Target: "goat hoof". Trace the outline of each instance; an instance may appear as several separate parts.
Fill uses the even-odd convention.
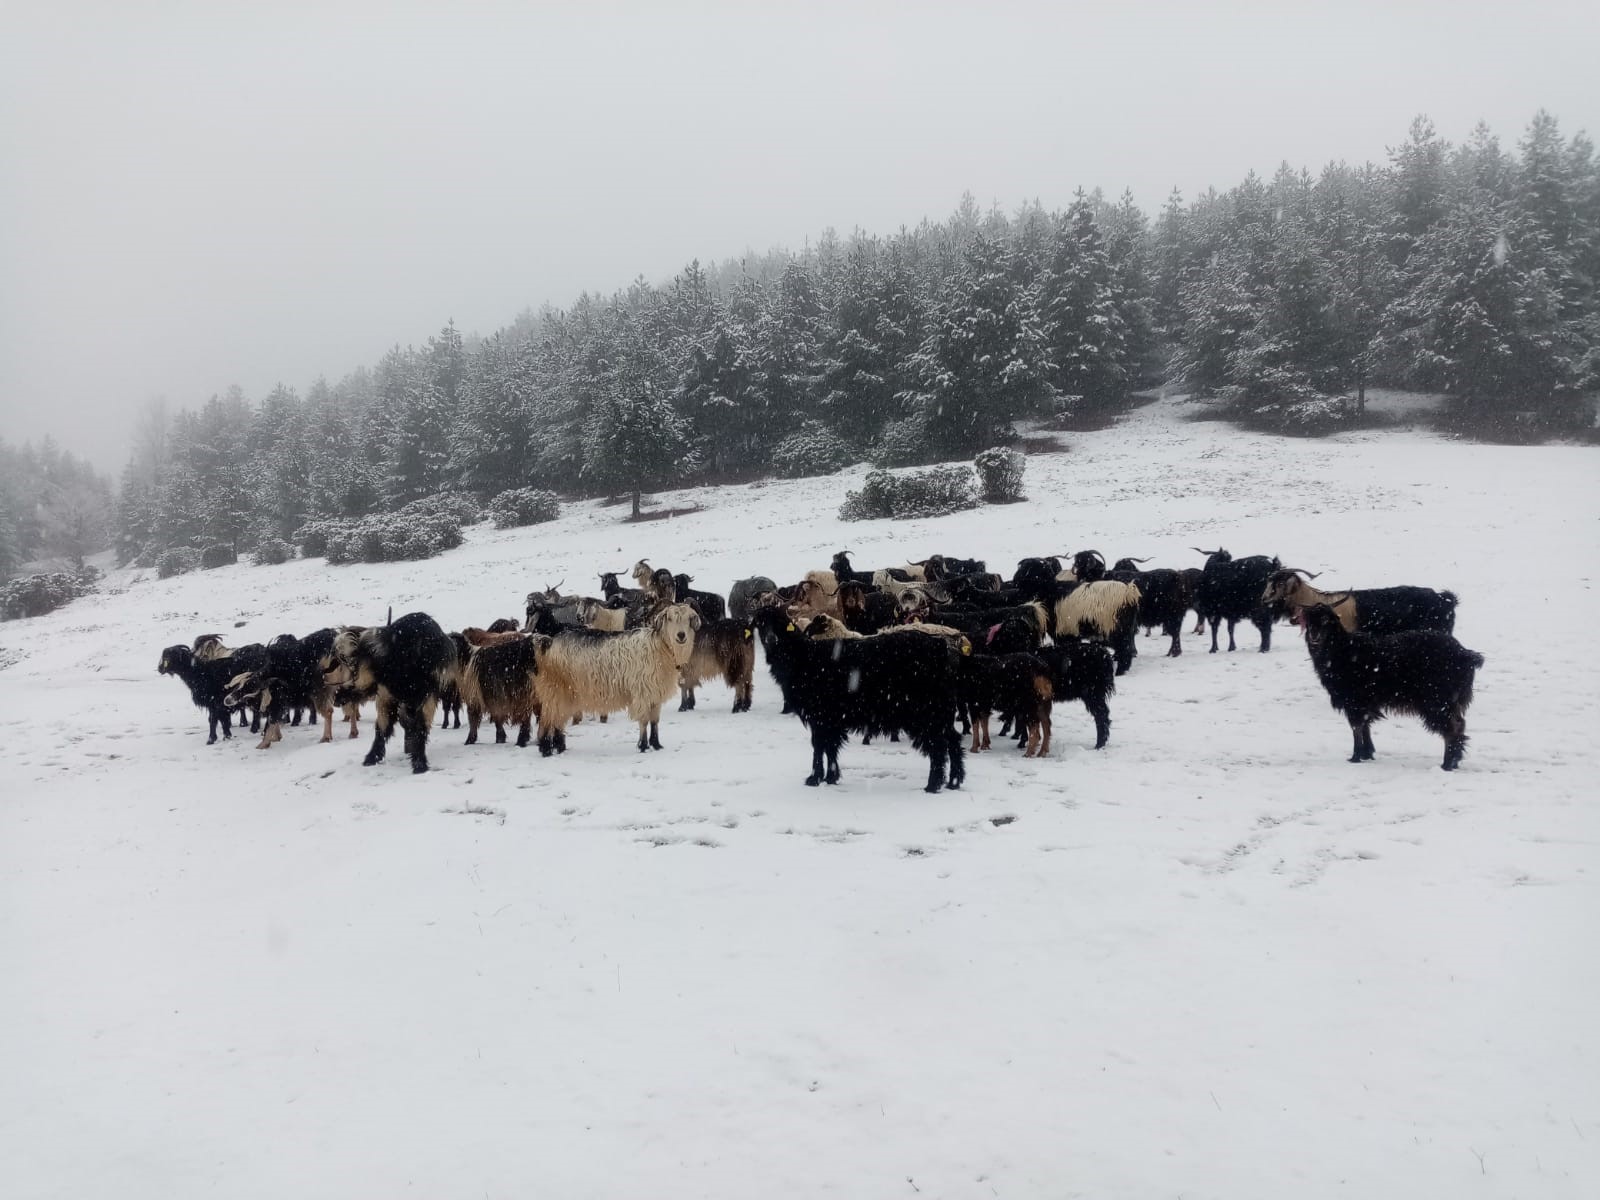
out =
[[[412,770],[413,774],[417,774],[426,773],[429,769],[427,762],[417,762],[412,764]]]
[[[819,778],[813,775],[814,776],[808,776],[804,781],[805,785],[809,787],[817,787],[821,782]]]
[[[375,765],[382,760],[377,757],[370,755],[370,754],[363,759],[363,765],[369,767]]]

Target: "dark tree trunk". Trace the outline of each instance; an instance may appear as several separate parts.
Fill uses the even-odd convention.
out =
[[[636,489],[632,492],[632,518],[638,518],[641,514],[641,494],[640,490]]]

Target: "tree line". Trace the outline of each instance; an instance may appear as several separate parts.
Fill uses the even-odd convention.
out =
[[[166,547],[288,538],[309,519],[364,516],[445,491],[493,494],[530,485],[573,495],[614,494],[763,475],[819,473],[861,460],[892,466],[957,458],[1015,439],[1018,419],[1118,407],[1138,388],[1165,382],[1269,427],[1314,430],[1359,420],[1370,385],[1442,391],[1456,420],[1486,429],[1517,422],[1560,431],[1583,421],[1600,373],[1600,165],[1586,135],[1564,138],[1554,117],[1540,111],[1510,152],[1482,124],[1456,146],[1419,117],[1384,165],[1330,164],[1316,175],[1289,167],[1187,201],[1175,191],[1152,219],[1131,198],[1079,193],[1065,211],[982,209],[967,195],[952,216],[884,236],[827,232],[797,253],[779,251],[706,267],[694,261],[671,279],[526,313],[490,337],[465,339],[451,322],[421,347],[395,347],[374,366],[297,391],[281,384],[255,403],[236,388],[195,410],[146,412],[118,493],[115,539],[120,560],[149,562]]]

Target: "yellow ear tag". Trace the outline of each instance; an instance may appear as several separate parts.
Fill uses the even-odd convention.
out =
[[[750,628],[746,627],[743,631],[743,637],[747,640],[752,637],[752,632]]]
[[[792,632],[795,631],[795,625],[791,622],[786,626],[786,631]]]
[[[961,646],[961,652],[965,655],[970,655],[972,650],[971,642],[963,639]]]

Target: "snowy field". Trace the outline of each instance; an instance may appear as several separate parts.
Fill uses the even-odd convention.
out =
[[[702,514],[624,526],[617,510],[574,504],[559,523],[519,531],[470,530],[466,546],[428,563],[329,568],[320,560],[139,582],[44,618],[0,626],[0,981],[0,1194],[8,1198],[627,1197],[1588,1197],[1600,1196],[1600,753],[1597,749],[1597,462],[1592,449],[1459,445],[1416,432],[1304,442],[1243,434],[1160,402],[1029,466],[1030,504],[923,522],[841,525],[832,514],[860,474],[695,492]],[[263,753],[248,735],[211,747],[181,685],[154,672],[161,647],[218,629],[236,643],[423,608],[451,629],[520,613],[525,592],[563,580],[571,591],[644,555],[718,589],[751,572],[790,581],[847,545],[862,566],[954,552],[1009,570],[1019,556],[1092,547],[1185,567],[1216,544],[1326,573],[1324,585],[1428,584],[1462,595],[1457,636],[1484,655],[1463,769],[1440,772],[1441,742],[1404,718],[1376,728],[1377,762],[1348,766],[1349,732],[1317,684],[1296,630],[1280,626],[1267,656],[1244,626],[1238,654],[1209,656],[1196,636],[1170,661],[1151,638],[1117,690],[1111,745],[1097,754],[1082,706],[1058,706],[1052,757],[973,756],[966,790],[927,797],[924,763],[903,746],[846,747],[841,787],[806,789],[807,740],[760,665],[753,713],[735,717],[720,685],[661,723],[665,753],[640,756],[627,722],[576,727],[561,759],[434,731],[431,774],[413,778],[395,740],[387,765],[363,769],[367,738],[324,746],[305,728]]]

